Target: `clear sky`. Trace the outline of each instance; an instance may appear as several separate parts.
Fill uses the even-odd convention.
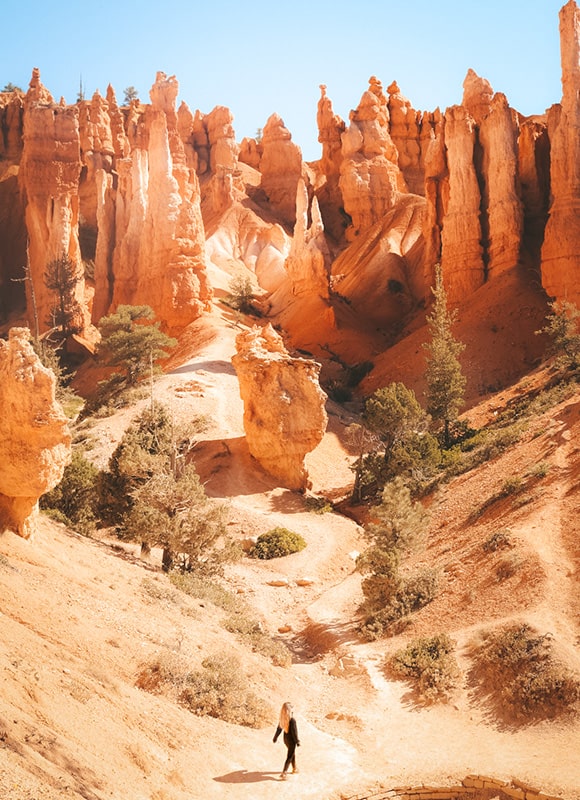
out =
[[[149,102],[149,91],[158,70],[177,77],[180,88],[179,100],[206,114],[219,104],[232,109],[237,140],[254,135],[274,111],[281,116],[307,161],[320,157],[315,116],[320,84],[325,84],[335,112],[348,121],[349,111],[357,106],[372,74],[381,80],[385,88],[395,79],[416,110],[442,109],[461,101],[463,80],[470,67],[508,97],[511,106],[526,115],[540,113],[561,99],[558,13],[565,0],[331,0],[131,0],[38,2],[4,2],[0,52],[0,88],[10,82],[27,90],[33,66],[39,67],[42,81],[57,100],[75,103],[81,80],[87,99],[98,89],[104,94],[110,82],[122,102],[125,87],[135,86],[142,101]]]

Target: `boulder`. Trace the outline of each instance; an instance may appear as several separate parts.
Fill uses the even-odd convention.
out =
[[[326,430],[327,416],[325,408],[326,396],[318,382],[320,365],[309,359],[292,357],[286,349],[280,336],[269,323],[263,328],[255,327],[239,334],[236,340],[237,353],[231,359],[238,377],[241,397],[244,403],[244,429],[250,453],[266,471],[279,480],[282,485],[292,490],[308,489],[308,477],[304,462],[305,456],[319,444]]]
[[[0,473],[0,529],[12,529],[27,539],[35,532],[39,497],[59,483],[71,456],[71,436],[65,415],[55,399],[56,379],[53,372],[43,367],[30,342],[30,331],[24,328],[11,328],[8,342],[0,340],[0,407],[3,413],[0,418],[0,462],[2,466]]]

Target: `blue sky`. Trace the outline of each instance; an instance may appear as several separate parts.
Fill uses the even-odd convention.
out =
[[[158,70],[177,77],[180,87],[179,100],[207,114],[215,105],[227,105],[233,112],[237,140],[254,135],[274,111],[282,117],[307,161],[320,157],[315,116],[320,84],[326,84],[335,112],[347,120],[350,109],[356,107],[371,75],[378,77],[386,88],[394,79],[417,110],[443,109],[461,101],[463,80],[469,67],[490,81],[495,91],[505,92],[512,107],[527,115],[541,112],[561,99],[558,13],[565,0],[373,0],[269,0],[169,0],[165,2],[106,0],[95,3],[63,1],[52,4],[30,0],[26,3],[6,2],[2,16],[2,46],[0,50],[0,88],[10,81],[26,90],[33,67],[40,67],[42,81],[57,100],[63,95],[67,103],[76,102],[81,76],[86,97],[112,83],[120,102],[126,86],[134,85],[143,101],[149,102],[149,91]]]

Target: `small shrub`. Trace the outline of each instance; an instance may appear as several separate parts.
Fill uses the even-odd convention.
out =
[[[416,685],[420,696],[428,700],[444,699],[455,686],[459,672],[456,660],[453,654],[454,645],[451,639],[444,633],[436,636],[419,638],[410,642],[406,648],[398,651],[394,654],[389,663],[392,670],[396,675],[411,678]]]
[[[517,717],[536,719],[553,717],[574,709],[580,700],[580,682],[579,677],[554,659],[550,634],[540,635],[527,624],[514,624],[495,631],[484,633],[481,642],[472,649],[480,681],[500,707],[507,710]]]
[[[498,582],[502,582],[509,579],[521,569],[523,565],[523,561],[519,555],[512,553],[503,557],[496,568],[496,577]]]
[[[512,476],[506,479],[502,484],[499,494],[500,497],[506,497],[515,494],[519,492],[523,489],[523,482],[520,476]]]
[[[417,575],[406,579],[401,579],[398,587],[384,607],[369,614],[360,627],[360,631],[365,638],[371,641],[400,632],[408,623],[408,617],[413,613],[419,610],[433,600],[437,594],[438,586],[438,578],[436,572],[431,569],[427,569]]]
[[[254,291],[250,277],[240,275],[231,279],[229,286],[230,292],[225,299],[226,304],[238,311],[245,314],[250,314],[254,311],[253,304],[253,297]]]
[[[252,692],[247,690],[247,680],[239,663],[231,656],[220,655],[207,658],[202,662],[202,669],[189,673],[186,679],[186,685],[180,695],[180,702],[198,716],[210,716],[228,722],[253,728],[261,728],[268,724],[272,716],[272,709]]]
[[[513,547],[510,532],[507,530],[503,531],[496,531],[483,542],[483,550],[488,553]]]
[[[541,479],[547,476],[550,470],[551,466],[549,462],[542,461],[531,468],[527,473],[528,477],[534,478]]]
[[[324,497],[310,496],[306,496],[304,500],[306,509],[307,511],[322,514],[333,511],[332,503]]]
[[[251,557],[262,559],[269,559],[286,556],[300,551],[306,547],[306,542],[302,536],[283,527],[277,527],[259,536],[254,547],[250,552]]]

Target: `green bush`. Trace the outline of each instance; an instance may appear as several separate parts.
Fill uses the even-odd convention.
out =
[[[499,630],[484,632],[481,642],[473,647],[475,670],[482,684],[500,709],[506,710],[517,717],[531,719],[549,718],[575,709],[580,701],[580,680],[577,676],[554,658],[550,634],[539,635],[529,624],[513,624]]]
[[[412,679],[416,686],[420,696],[427,700],[444,699],[455,686],[459,672],[456,660],[453,654],[454,644],[446,634],[442,634],[429,637],[421,637],[410,642],[407,647],[396,652],[388,663],[395,675]]]
[[[255,545],[250,552],[251,557],[262,559],[269,559],[286,556],[303,550],[306,546],[306,542],[302,536],[283,527],[277,527],[259,536]]]
[[[62,516],[62,521],[82,533],[89,533],[94,529],[98,502],[96,487],[99,471],[93,464],[86,459],[82,451],[74,449],[71,462],[65,469],[60,483],[53,489],[41,497],[40,506],[43,510],[59,512]]]

